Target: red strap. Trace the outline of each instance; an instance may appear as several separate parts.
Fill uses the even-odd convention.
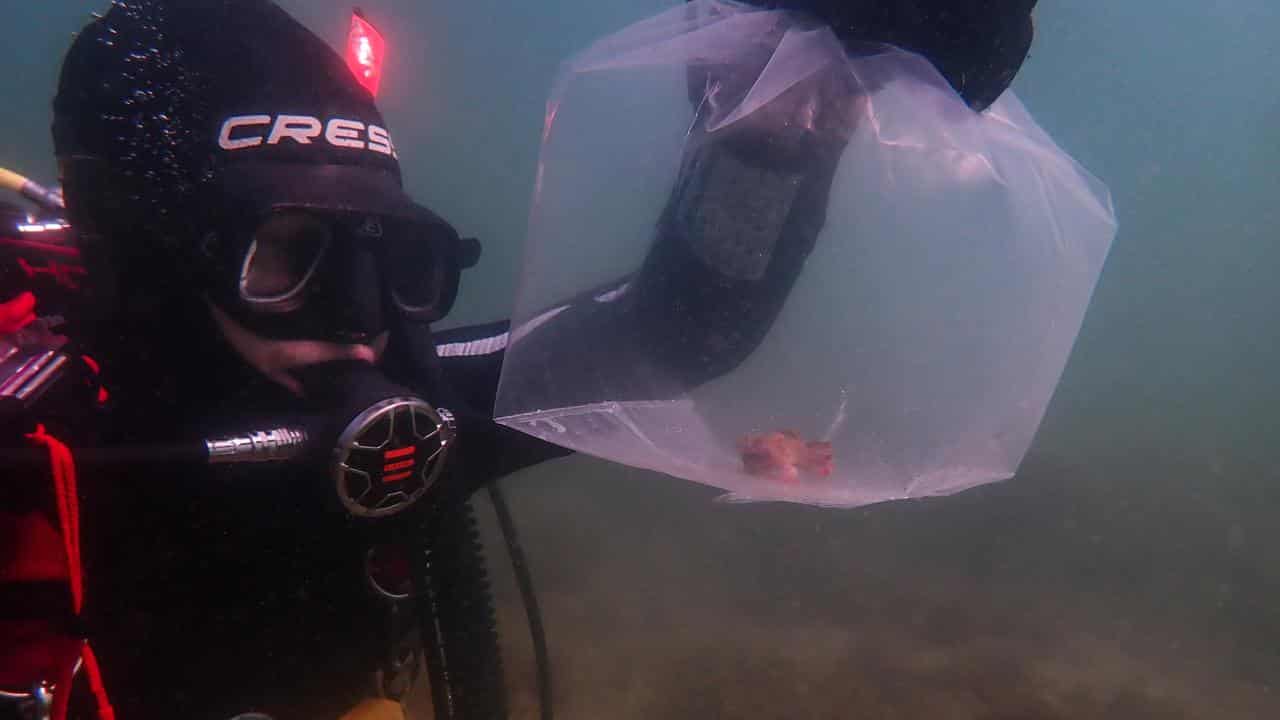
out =
[[[89,642],[86,640],[83,647],[83,655],[84,665],[91,690],[97,703],[100,719],[105,720],[115,720],[114,710],[110,703],[102,678],[100,666]]]
[[[99,362],[91,356],[85,354],[80,356],[82,360],[95,376],[101,376],[101,366]],[[99,385],[96,396],[96,401],[99,405],[103,405],[109,400],[109,393],[105,387]]]
[[[79,616],[83,603],[83,585],[80,552],[79,508],[74,459],[68,447],[47,432],[42,424],[26,437],[47,446],[49,453],[57,506],[67,563],[74,612]],[[82,645],[81,656],[89,683],[98,707],[99,717],[105,720],[114,720],[115,716],[102,682],[100,667],[89,643],[86,639]],[[74,668],[69,666],[59,682],[53,708],[55,720],[65,720]]]
[[[23,292],[8,301],[0,302],[0,334],[8,334],[18,331],[35,320],[35,312],[36,298],[31,292]]]
[[[90,368],[94,375],[101,375],[101,364],[94,358],[87,354],[82,354],[81,357],[82,361]]]

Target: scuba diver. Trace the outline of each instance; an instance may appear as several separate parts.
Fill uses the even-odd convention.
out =
[[[427,666],[436,716],[503,718],[506,706],[491,597],[469,497],[500,477],[569,452],[492,422],[503,351],[519,331],[506,321],[440,332],[431,327],[452,309],[462,270],[477,263],[479,244],[403,192],[397,147],[367,85],[342,56],[269,0],[122,0],[78,34],[66,56],[52,108],[62,195],[37,194],[48,215],[39,225],[62,239],[13,247],[74,257],[85,276],[76,312],[51,313],[47,294],[3,291],[0,420],[10,516],[61,537],[47,579],[68,579],[71,600],[38,582],[12,583],[0,607],[53,633],[57,649],[41,655],[39,683],[16,685],[0,672],[0,684],[21,712],[191,719],[394,717],[420,666]],[[774,320],[821,228],[835,164],[850,133],[823,75],[779,99],[779,111],[715,136],[707,130],[719,107],[745,92],[746,78],[704,67],[688,72],[695,133],[642,270],[549,310],[541,322],[599,332],[599,351],[568,355],[539,333],[543,363],[571,364],[587,379],[606,353],[642,350],[652,362],[637,371],[634,392],[647,398],[722,376],[749,355]],[[804,12],[850,42],[891,42],[929,57],[976,111],[1007,89],[1030,44],[1032,0],[1005,2],[840,1],[755,2]],[[564,389],[544,386],[533,362],[503,381],[563,399]],[[674,337],[618,330],[678,324]],[[770,118],[793,128],[777,142]],[[808,111],[809,125],[790,123],[798,108]],[[589,379],[574,389],[592,400]]]

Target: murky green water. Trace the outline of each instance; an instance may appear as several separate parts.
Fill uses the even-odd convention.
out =
[[[1280,528],[1278,336],[1280,165],[1280,7],[1268,2],[1045,2],[1038,11],[1036,44],[1015,88],[1042,126],[1113,190],[1121,228],[1065,377],[1019,479],[944,499],[833,512],[790,506],[714,506],[706,489],[581,458],[552,463],[507,481],[545,607],[561,717],[1192,718],[1260,718],[1280,714]],[[593,38],[672,3],[634,0],[449,3],[369,0],[366,10],[398,21],[384,29],[393,50],[382,101],[413,194],[486,245],[485,259],[469,275],[452,324],[500,318],[511,305],[547,92],[559,62]],[[0,47],[0,97],[6,98],[0,164],[52,181],[49,105],[61,51],[95,2],[19,4],[5,10],[8,28],[27,28]],[[517,598],[500,563],[496,567],[516,708],[533,717],[532,672]],[[297,0],[284,5],[328,38],[342,37],[347,6]]]

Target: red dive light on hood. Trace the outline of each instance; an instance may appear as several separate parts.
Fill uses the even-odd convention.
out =
[[[358,80],[372,95],[376,96],[381,78],[385,47],[385,42],[381,35],[365,18],[361,10],[357,7],[353,12],[346,45],[346,63]]]

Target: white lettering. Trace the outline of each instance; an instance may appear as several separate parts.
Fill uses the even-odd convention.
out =
[[[374,125],[369,125],[367,129],[369,140],[368,145],[368,149],[388,155],[392,154],[392,149],[388,132],[384,128]]]
[[[225,150],[236,150],[255,146],[262,143],[262,136],[255,136],[232,139],[231,135],[237,128],[271,124],[272,117],[268,115],[243,115],[231,117],[224,121],[221,128],[218,141],[219,147]]]
[[[316,118],[308,116],[288,115],[280,115],[276,119],[267,142],[269,144],[278,144],[282,138],[287,137],[301,144],[310,144],[312,138],[318,137],[323,130],[320,121]]]
[[[367,150],[399,159],[398,154],[388,131],[382,127],[344,118],[330,118],[325,121],[315,117],[300,115],[240,115],[227,118],[222,124],[217,143],[221,149],[230,151],[246,149],[266,144],[275,145],[287,139],[301,145],[313,145],[313,140],[320,137],[330,146]],[[266,126],[270,126],[269,133],[264,131]],[[260,128],[255,132],[247,128]]]
[[[361,131],[365,130],[365,124],[356,121],[335,118],[329,120],[326,126],[325,140],[333,146],[361,149],[365,148],[365,143],[359,139]]]

